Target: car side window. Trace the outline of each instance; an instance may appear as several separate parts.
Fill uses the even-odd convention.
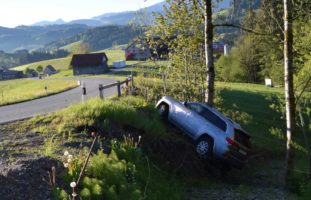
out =
[[[190,103],[192,104],[188,103],[187,106],[189,109],[198,113],[202,110],[200,109],[199,108],[197,104]]]
[[[226,131],[227,127],[226,123],[219,117],[212,112],[208,109],[204,108],[200,114],[209,121],[213,124],[220,129],[224,131]]]
[[[190,102],[187,106],[189,109],[194,111],[203,117],[211,123],[220,129],[224,131],[226,131],[227,127],[226,123],[219,117],[211,111],[208,109],[198,104],[190,104]]]

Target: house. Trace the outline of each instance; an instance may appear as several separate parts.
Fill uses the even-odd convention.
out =
[[[16,79],[23,78],[23,73],[22,71],[8,70],[8,69],[4,67],[0,67],[0,80],[5,80]]]
[[[46,66],[47,67],[43,70],[43,74],[48,75],[56,74],[57,72],[55,68],[51,65],[50,65]]]
[[[151,52],[149,46],[149,45],[146,40],[134,40],[125,50],[125,54],[126,60],[145,60],[151,57]]]
[[[39,77],[39,76],[38,72],[33,69],[28,69],[27,72],[27,74],[26,74],[28,78],[30,78]]]
[[[109,71],[108,64],[107,65],[108,59],[105,53],[95,53],[93,54],[77,54],[73,55],[70,65],[72,66],[74,75],[93,74],[100,74]]]

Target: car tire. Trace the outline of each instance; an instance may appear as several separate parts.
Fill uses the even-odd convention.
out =
[[[160,104],[157,108],[159,111],[160,115],[162,118],[162,119],[166,120],[168,119],[169,109],[168,105],[164,103]]]
[[[195,149],[198,156],[203,159],[208,159],[212,157],[213,149],[213,143],[214,143],[212,138],[208,136],[201,136],[197,141],[195,145]]]

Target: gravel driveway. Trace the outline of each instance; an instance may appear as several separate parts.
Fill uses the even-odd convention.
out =
[[[16,104],[4,106],[0,106],[0,124],[32,117],[37,115],[49,113],[66,107],[74,103],[81,102],[82,96],[81,98],[82,92],[81,86],[62,93],[61,93],[38,99]],[[99,78],[71,78],[74,80],[79,80],[85,83],[86,87],[86,99],[91,98],[89,97],[99,96],[99,92],[98,87],[100,83],[104,85],[115,82],[115,79]],[[104,97],[111,96],[116,93],[116,88],[110,88],[104,91]]]

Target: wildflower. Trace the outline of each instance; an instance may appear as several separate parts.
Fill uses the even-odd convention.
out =
[[[76,191],[75,193],[74,191],[72,194],[73,197],[76,197],[77,195]]]
[[[68,163],[64,163],[64,167],[67,168],[68,168],[69,164]]]
[[[78,194],[74,192],[70,195],[72,195],[74,197],[78,196]]]
[[[69,157],[67,158],[72,160],[73,158],[74,157],[70,154],[67,156]]]
[[[91,135],[92,137],[96,137],[96,133],[94,132],[92,132]]]
[[[75,188],[77,186],[76,181],[75,183],[74,181],[70,183],[70,187]]]
[[[64,156],[68,156],[69,154],[68,150],[67,152],[66,150],[64,153]]]
[[[67,162],[70,163],[72,162],[72,159],[68,158]]]

